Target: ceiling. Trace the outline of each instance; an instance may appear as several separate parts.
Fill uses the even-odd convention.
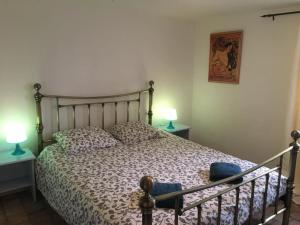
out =
[[[158,13],[165,16],[178,17],[190,19],[196,18],[205,15],[223,13],[227,13],[239,11],[254,10],[263,10],[282,7],[291,6],[298,4],[300,5],[300,0],[111,0],[114,4],[122,6],[132,7],[142,11],[146,11],[152,13]]]

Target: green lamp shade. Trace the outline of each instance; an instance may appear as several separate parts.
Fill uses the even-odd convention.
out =
[[[25,151],[21,148],[20,143],[21,143],[27,140],[27,136],[25,130],[22,126],[18,125],[11,125],[7,127],[6,132],[6,142],[9,143],[16,144],[16,146],[15,151],[11,154],[16,155],[21,155],[25,153]]]

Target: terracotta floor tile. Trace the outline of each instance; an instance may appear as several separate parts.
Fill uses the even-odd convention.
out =
[[[23,214],[25,214],[24,210],[21,204],[19,199],[17,198],[14,198],[10,199],[3,201],[2,202],[5,212],[6,215],[9,216],[22,213]]]
[[[18,224],[23,223],[28,222],[28,218],[27,215],[18,215],[14,216],[11,216],[7,217],[8,225],[20,225]]]
[[[7,221],[6,217],[2,216],[0,218],[0,225],[7,225],[8,223],[8,219]]]
[[[39,211],[35,213],[33,213],[29,215],[30,221],[32,225],[42,225],[40,224],[47,225],[53,225],[53,224],[51,220],[50,214],[46,211],[48,210],[43,210]]]
[[[8,222],[5,214],[4,209],[0,200],[0,225],[4,225],[8,224]]]
[[[17,225],[33,225],[28,221],[26,222],[24,222]],[[41,223],[41,225],[42,225],[42,224]]]
[[[4,200],[2,200],[2,203],[6,217],[7,220],[9,225],[15,225],[28,221],[28,217],[22,205],[21,204],[20,199],[15,196],[15,198],[4,198]]]
[[[291,220],[289,224],[290,225],[299,225],[300,223],[300,222],[295,220]]]
[[[44,201],[42,200],[38,201],[34,203],[33,202],[32,198],[30,197],[29,198],[25,196],[21,196],[20,199],[22,205],[27,214],[29,214],[40,211],[41,210],[45,209],[46,205]],[[28,195],[30,196],[32,195]]]

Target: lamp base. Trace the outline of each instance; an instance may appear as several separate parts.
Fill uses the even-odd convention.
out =
[[[175,129],[174,125],[173,125],[172,121],[170,121],[168,127],[167,125],[167,129]]]
[[[25,151],[21,148],[20,144],[17,143],[16,146],[15,151],[11,154],[16,156],[17,155],[21,155],[25,153]]]

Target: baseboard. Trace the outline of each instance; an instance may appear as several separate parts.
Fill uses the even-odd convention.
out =
[[[300,184],[296,184],[296,188],[294,190],[293,202],[298,205],[300,205]]]

